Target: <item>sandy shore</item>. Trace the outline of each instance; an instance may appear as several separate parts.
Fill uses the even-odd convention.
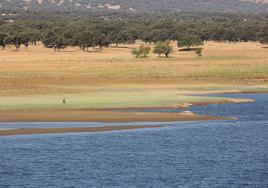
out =
[[[178,113],[174,113],[152,112],[135,112],[123,111],[101,110],[77,109],[53,109],[49,110],[0,110],[0,122],[160,122],[183,121],[211,120],[221,120],[227,118],[201,115],[197,115],[192,113],[184,113],[186,112]]]
[[[197,102],[191,102],[181,103],[177,105],[173,106],[180,109],[187,108],[188,108],[192,106],[204,106],[214,104],[230,104],[247,103],[251,103],[256,101],[254,99],[238,98],[237,99],[233,98],[234,99],[228,99],[216,101]]]
[[[4,130],[0,130],[0,136],[20,135],[35,134],[40,134],[59,133],[73,133],[92,132],[100,132],[115,131],[126,130],[139,129],[158,128],[162,126],[106,126],[104,127],[83,127],[63,128],[34,128],[24,129]]]

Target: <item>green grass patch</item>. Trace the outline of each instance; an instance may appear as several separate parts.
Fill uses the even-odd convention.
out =
[[[48,95],[20,96],[14,96],[0,97],[0,109],[50,109],[73,108],[109,108],[132,107],[163,107],[172,106],[182,102],[206,101],[217,100],[222,100],[226,98],[216,97],[194,96],[179,95],[171,92],[162,91],[153,93],[149,92],[95,92],[87,94],[83,93],[84,94]],[[66,104],[61,104],[64,97],[66,100]]]

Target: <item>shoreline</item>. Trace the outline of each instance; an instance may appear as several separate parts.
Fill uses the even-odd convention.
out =
[[[77,109],[68,108],[66,109],[9,109],[5,110],[0,108],[0,123],[23,122],[164,122],[181,121],[224,120],[230,120],[231,118],[211,116],[207,115],[201,115],[195,114],[189,111],[179,112],[143,112],[137,110],[142,110],[173,109],[186,109],[193,106],[202,106],[214,104],[232,104],[243,103],[256,102],[252,99],[243,99],[240,98],[236,99],[228,99],[216,101],[214,100],[210,101],[198,102],[185,102],[181,103],[171,106],[147,107],[137,107],[103,108],[97,108],[85,109],[87,108]],[[138,111],[130,111],[132,110],[136,110]]]
[[[98,132],[118,131],[140,129],[159,128],[164,126],[106,126],[104,127],[81,127],[61,128],[35,128],[21,129],[1,130],[0,131],[0,137],[3,136],[25,135],[40,134],[47,134],[66,133],[80,133],[93,132],[91,133]]]
[[[186,121],[194,121],[223,120],[230,120],[230,118],[211,116],[194,114],[190,112],[177,112],[173,113],[165,112],[127,112],[107,110],[98,110],[76,109],[57,109],[53,110],[0,110],[0,123],[25,122],[111,122],[115,123],[124,122],[163,122]]]
[[[182,103],[168,107],[148,107],[118,108],[96,109],[39,109],[17,110],[0,110],[0,123],[32,122],[98,122],[102,123],[107,122],[117,123],[130,122],[164,122],[187,121],[199,121],[222,120],[233,120],[236,118],[230,118],[195,114],[190,111],[176,112],[142,112],[128,111],[128,110],[157,109],[186,109],[193,106],[203,106],[213,104],[230,104],[254,102],[256,101],[252,99],[243,99],[228,99],[217,101],[194,102]],[[61,133],[103,132],[121,130],[126,130],[148,128],[158,128],[164,126],[107,126],[105,127],[82,127],[60,128],[25,128],[0,130],[0,136],[19,135],[38,134]],[[125,110],[127,111],[119,111],[121,110]]]

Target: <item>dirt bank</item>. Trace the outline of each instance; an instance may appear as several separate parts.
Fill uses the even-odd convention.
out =
[[[138,112],[103,110],[78,109],[52,109],[50,110],[0,110],[0,122],[162,122],[181,121],[212,120],[216,120],[225,119],[227,118],[207,116],[185,113],[173,113],[151,112]]]
[[[18,135],[35,134],[39,134],[58,133],[65,133],[92,132],[98,132],[115,131],[126,130],[139,129],[154,128],[158,128],[162,126],[107,126],[105,127],[85,127],[61,128],[34,128],[24,129],[4,130],[0,130],[0,136]]]

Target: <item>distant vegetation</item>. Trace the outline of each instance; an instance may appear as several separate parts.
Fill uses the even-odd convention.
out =
[[[128,44],[135,43],[135,41],[140,40],[147,44],[155,43],[157,48],[153,51],[158,54],[168,56],[172,51],[168,45],[168,41],[177,41],[178,47],[185,47],[188,49],[194,46],[199,46],[203,44],[203,41],[207,41],[211,40],[215,41],[236,42],[258,41],[264,44],[268,44],[268,19],[264,16],[244,16],[239,14],[235,17],[229,15],[215,14],[210,15],[204,14],[186,14],[176,18],[172,15],[153,18],[143,18],[137,17],[136,20],[128,18],[128,20],[110,19],[68,20],[70,19],[55,20],[51,19],[47,20],[30,19],[22,20],[17,20],[13,23],[0,21],[0,46],[4,47],[12,45],[18,49],[22,46],[28,47],[31,44],[36,44],[37,41],[41,41],[45,47],[51,48],[58,51],[69,46],[78,46],[81,50],[86,51],[90,48],[97,48],[101,49],[112,45],[119,47],[123,44]]]

